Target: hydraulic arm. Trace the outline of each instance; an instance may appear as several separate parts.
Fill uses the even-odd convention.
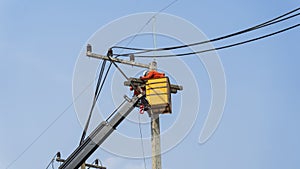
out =
[[[111,119],[106,121],[101,122],[97,127],[84,141],[63,163],[59,168],[60,169],[76,169],[80,167],[97,148],[102,144],[117,127],[126,117],[134,108],[140,99],[141,99],[142,95],[137,95],[139,96],[133,96],[133,98],[132,99],[126,98],[125,97],[126,101],[122,103],[121,107]]]

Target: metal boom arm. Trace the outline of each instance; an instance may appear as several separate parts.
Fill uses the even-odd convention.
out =
[[[140,96],[134,96],[131,100],[127,99],[125,103],[120,109],[112,118],[110,121],[104,121],[100,123],[97,127],[84,141],[65,161],[59,168],[60,169],[75,169],[79,168],[96,149],[104,142],[117,127],[126,117],[134,108],[135,106],[142,96],[143,95],[138,95]]]

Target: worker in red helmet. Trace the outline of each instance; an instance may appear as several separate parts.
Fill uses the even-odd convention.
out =
[[[144,71],[143,76],[140,77],[141,80],[145,80],[159,78],[165,77],[165,74],[164,73],[160,73],[155,70],[149,70],[151,71],[146,70],[148,71]],[[144,94],[145,88],[146,87],[141,88],[138,90],[137,91],[137,86],[130,86],[130,90],[133,91],[134,91],[134,95],[136,95],[136,96],[142,93],[143,94]]]
[[[163,73],[158,72],[155,70],[151,70],[149,71],[145,71],[143,75],[143,76],[140,77],[141,80],[146,80],[150,79],[161,78],[165,77],[165,74]]]

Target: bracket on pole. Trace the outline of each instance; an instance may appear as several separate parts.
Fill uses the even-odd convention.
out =
[[[97,158],[94,163],[95,164],[89,164],[85,163],[83,164],[85,168],[86,167],[98,169],[106,169],[106,167],[101,166],[103,165],[99,166],[99,161]],[[59,151],[56,156],[56,161],[59,162],[65,162],[66,160],[61,158],[61,154]]]
[[[94,53],[92,53],[92,47],[89,43],[87,46],[86,56],[93,58],[100,59],[104,60],[113,61],[117,63],[120,63],[133,66],[144,68],[150,69],[151,67],[151,65],[150,64],[146,64],[135,62],[134,59],[131,58],[131,60],[126,60],[112,57],[110,58],[106,56]],[[132,55],[131,57],[133,57]]]

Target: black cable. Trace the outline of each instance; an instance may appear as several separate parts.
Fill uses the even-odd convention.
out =
[[[120,108],[126,101],[127,100],[123,100],[123,102],[112,112],[106,120],[108,123],[108,121]]]
[[[85,124],[85,125],[80,141],[79,145],[81,145],[83,142],[85,138],[87,130],[88,130],[88,128],[92,114],[93,111],[97,101],[96,98],[97,95],[99,91],[99,87],[102,80],[103,72],[105,68],[106,62],[107,61],[103,60],[101,68],[98,79],[95,92],[93,100],[92,106],[90,110],[88,118]]]
[[[111,56],[113,56],[113,52],[111,48],[108,50],[107,56],[109,60],[120,72],[125,78],[126,80],[130,80],[129,79],[119,66],[111,59]]]
[[[105,68],[106,62],[106,60],[103,60],[101,68],[98,79],[95,92],[94,97],[95,100],[96,98],[96,97],[98,94],[100,89],[100,85],[102,80],[103,73]]]
[[[133,90],[138,90],[132,83],[126,75],[121,69],[111,58],[112,55],[113,57],[113,50],[111,49],[109,49],[107,53],[107,56],[110,62],[111,62],[110,66],[113,64],[120,72],[126,79],[127,80],[131,83],[131,86],[135,89]],[[112,117],[125,102],[127,100],[124,100],[119,107],[116,108],[110,115],[106,120],[107,121]]]
[[[265,35],[259,37],[244,41],[228,45],[210,49],[204,50],[193,52],[177,54],[165,55],[161,55],[158,57],[174,57],[190,55],[195,54],[203,53],[211,51],[219,50],[228,48],[240,45],[247,43],[248,43],[262,39],[278,34],[289,30],[297,27],[300,26],[300,24],[297,24],[292,26],[275,32]],[[147,55],[138,55],[135,57],[141,57],[146,58],[153,57],[155,56]]]
[[[211,42],[213,42],[221,40],[235,36],[246,33],[252,31],[268,26],[284,21],[290,19],[299,15],[300,13],[295,14],[291,16],[284,18],[282,17],[284,17],[293,13],[299,10],[300,8],[298,8],[272,19],[262,23],[246,29],[233,33],[223,36],[209,40],[193,43],[190,44],[177,46],[160,48],[153,49],[135,48],[124,47],[120,46],[115,46],[111,48],[117,48],[131,50],[142,50],[138,52],[133,52],[125,54],[115,54],[115,56],[128,56],[132,54],[138,54],[150,52],[155,51],[171,50],[176,49],[188,47],[192,46],[199,45]],[[280,18],[282,18],[284,19],[280,19]]]
[[[173,1],[165,7],[163,8],[157,12],[151,17],[150,17],[147,21],[141,28],[130,40],[126,45],[127,46],[131,43],[132,43],[133,40],[137,37],[140,32],[144,30],[145,27],[149,24],[152,19],[162,12],[167,9],[171,6],[177,1],[179,0],[175,0]],[[122,53],[122,52],[123,51],[119,52]]]
[[[185,45],[170,47],[160,48],[156,49],[152,49],[144,50],[139,52],[135,52],[124,54],[120,54],[122,55],[114,54],[117,56],[124,56],[140,54],[149,52],[156,51],[170,50],[182,48],[198,45],[200,45],[204,44],[221,40],[229,38],[235,36],[245,33],[262,28],[268,26],[284,21],[290,19],[299,15],[300,15],[300,13],[298,13],[291,16],[275,21],[270,22],[263,25],[251,28],[241,31],[231,34],[217,38],[211,39],[213,40],[208,40],[195,43]],[[136,49],[138,49],[137,47]]]
[[[106,62],[106,60],[103,60],[99,75],[97,83],[94,97],[91,109],[90,110],[88,118],[84,129],[81,137],[80,144],[82,144],[85,138],[92,115],[93,111],[98,99],[103,87],[108,74],[111,67],[111,62],[106,72],[103,81],[102,79],[105,68]]]
[[[74,99],[70,104],[66,106],[66,107],[51,123],[35,138],[20,154],[6,166],[6,169],[10,168],[13,164],[17,161],[33,146],[48,130],[64,115],[73,105],[86,91],[94,82],[93,80],[92,82],[88,84],[89,85],[85,87]],[[104,79],[106,79],[107,73],[105,77]],[[110,68],[111,64],[109,67]],[[102,84],[101,86],[103,86]]]
[[[97,101],[100,94],[100,92],[101,92],[104,85],[104,81],[105,82],[109,72],[112,65],[112,62],[110,62],[110,64],[107,70],[102,83],[99,90],[101,91],[99,92],[98,93],[96,97],[96,99]]]
[[[85,89],[80,92],[78,96],[74,99],[74,101],[67,106],[51,123],[32,141],[17,157],[6,166],[6,169],[10,168],[13,164],[23,156],[35,143],[48,131],[60,118],[73,106],[74,102],[76,102],[81,95],[89,88],[92,83],[90,83]]]
[[[111,58],[112,55],[113,57],[113,50],[110,48],[108,51],[107,56],[109,60],[113,65],[114,63],[114,65],[125,78],[126,80],[130,82],[130,84],[132,87],[134,91],[139,91],[140,89],[141,88],[134,85],[133,84],[122,70]]]

